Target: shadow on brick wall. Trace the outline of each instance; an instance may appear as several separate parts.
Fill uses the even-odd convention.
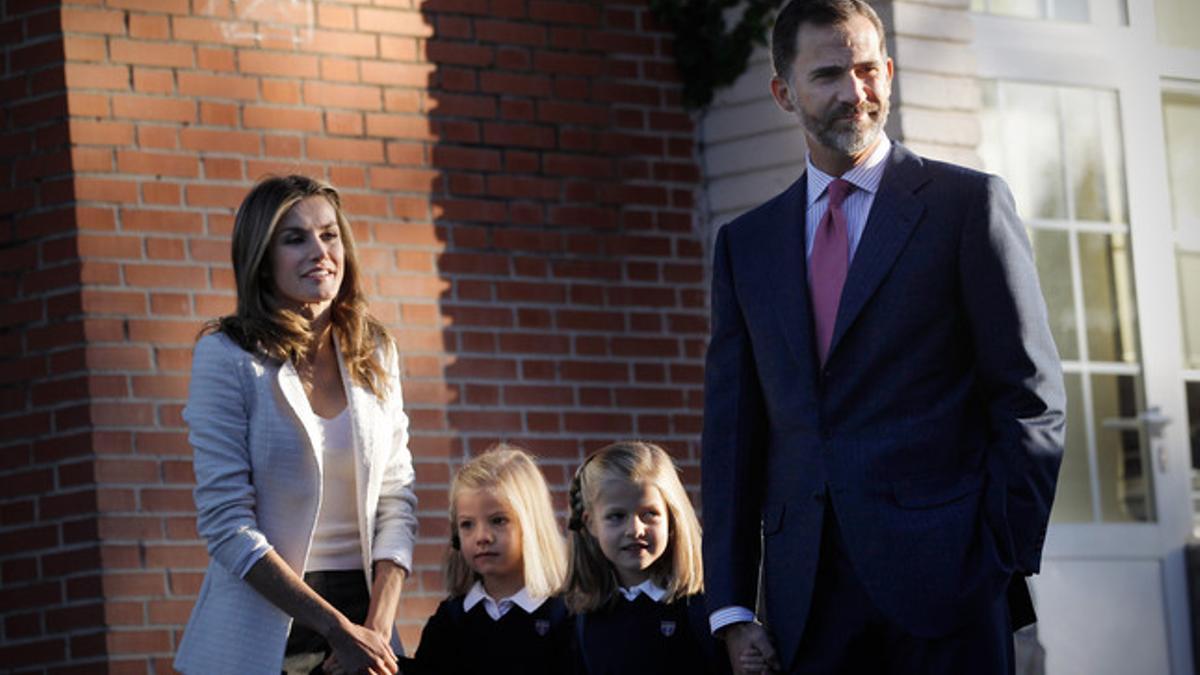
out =
[[[423,49],[431,67],[426,94],[432,191],[428,204],[440,290],[436,308],[402,304],[402,335],[409,317],[440,323],[440,343],[408,344],[406,385],[422,484],[422,535],[418,566],[422,593],[441,597],[440,565],[447,536],[445,482],[462,461],[501,440],[518,443],[538,455],[561,510],[568,479],[585,454],[615,439],[638,437],[662,443],[676,456],[692,486],[698,483],[698,440],[702,402],[702,354],[707,333],[703,238],[694,225],[693,197],[699,181],[693,121],[681,108],[669,37],[656,27],[644,2],[545,2],[518,0],[425,0],[419,7],[430,32]],[[405,609],[405,644],[415,645],[425,601]],[[389,147],[392,162],[414,151],[399,143]]]

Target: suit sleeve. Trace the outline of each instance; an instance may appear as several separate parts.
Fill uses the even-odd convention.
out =
[[[1051,334],[1029,241],[1006,184],[996,176],[987,176],[978,212],[964,230],[959,271],[982,393],[986,401],[989,427],[987,515],[1002,552],[1011,560],[1016,574],[1037,573],[1064,448],[1065,430],[1065,394],[1060,361]]]
[[[761,552],[761,492],[768,423],[750,339],[735,289],[735,281],[731,265],[729,229],[728,225],[719,231],[715,247],[711,301],[711,336],[706,358],[705,383],[705,406],[702,445],[702,493],[704,529],[703,545],[707,603],[710,612],[729,606],[755,608]]]
[[[219,335],[206,335],[197,342],[194,352],[188,401],[182,414],[189,427],[189,441],[193,448],[193,465],[196,478],[195,495],[198,533],[205,539],[209,556],[237,577],[243,577],[258,560],[273,548],[258,526],[256,511],[257,492],[252,480],[252,468],[249,446],[249,397],[235,350],[241,351]]]
[[[387,344],[387,352],[389,396],[387,400],[389,415],[393,425],[392,441],[383,475],[376,513],[375,534],[372,555],[372,560],[391,560],[410,573],[412,569],[412,559],[418,521],[416,516],[417,498],[413,489],[415,477],[412,457],[409,447],[408,418],[404,410],[399,371],[399,356],[395,344]]]

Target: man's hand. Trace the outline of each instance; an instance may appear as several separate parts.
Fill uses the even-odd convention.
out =
[[[766,630],[761,624],[754,622],[741,622],[730,625],[721,631],[720,636],[725,642],[731,665],[735,675],[742,675],[754,673],[764,673],[779,672],[781,668],[774,647]]]

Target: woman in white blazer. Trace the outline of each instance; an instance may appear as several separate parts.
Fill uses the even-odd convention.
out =
[[[396,673],[394,624],[403,580],[411,568],[416,525],[413,470],[399,380],[398,353],[385,328],[367,313],[352,236],[336,190],[323,182],[300,176],[272,177],[257,184],[239,207],[234,226],[232,251],[237,290],[237,312],[210,323],[195,348],[188,404],[184,411],[194,455],[199,534],[206,540],[211,561],[176,657],[175,668],[187,674],[227,673],[272,675],[320,666],[323,659],[332,669],[352,673]]]

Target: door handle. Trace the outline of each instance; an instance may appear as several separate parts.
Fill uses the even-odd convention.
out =
[[[1114,417],[1104,419],[1101,424],[1102,428],[1110,429],[1136,431],[1140,430],[1145,432],[1150,445],[1150,450],[1156,461],[1160,473],[1167,470],[1169,452],[1163,438],[1164,430],[1172,421],[1170,417],[1164,414],[1159,406],[1152,406],[1138,413],[1135,417]]]
[[[1161,437],[1166,426],[1170,424],[1171,419],[1162,412],[1160,406],[1152,406],[1132,417],[1115,417],[1105,418],[1101,423],[1103,428],[1121,430],[1143,430],[1149,435],[1155,437]]]

